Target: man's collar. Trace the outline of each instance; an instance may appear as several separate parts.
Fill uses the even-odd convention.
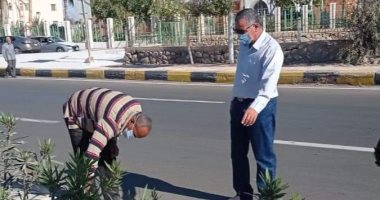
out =
[[[266,37],[267,33],[264,31],[262,31],[261,35],[259,37],[256,41],[252,46],[254,48],[257,50],[258,50],[264,45],[264,41]]]

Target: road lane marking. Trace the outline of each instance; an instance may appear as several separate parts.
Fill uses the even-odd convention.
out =
[[[223,104],[226,102],[220,101],[211,101],[197,100],[193,100],[177,99],[168,99],[152,98],[142,98],[136,97],[133,99],[142,100],[153,101],[170,102],[175,102],[192,103],[197,103],[214,104]]]
[[[279,140],[275,140],[274,143],[277,144],[287,145],[294,146],[310,147],[319,148],[328,149],[345,150],[350,151],[369,152],[374,152],[374,148],[361,147],[351,146],[337,145],[329,144],[315,143],[303,142],[291,141]]]
[[[55,124],[60,123],[60,121],[48,120],[39,119],[23,118],[16,117],[16,120],[25,122],[29,122],[42,123],[51,124]]]
[[[319,148],[326,149],[345,150],[349,151],[368,152],[374,152],[374,148],[363,147],[349,146],[341,145],[325,144],[319,143],[301,142],[293,141],[279,140],[275,140],[274,143],[276,144],[293,146],[308,147]],[[25,118],[21,118],[17,117],[16,120],[26,122],[42,123],[49,124],[55,124],[60,123],[60,121],[50,120],[37,119]],[[157,100],[161,102],[161,99]],[[146,98],[141,98],[144,99]]]
[[[93,79],[71,78],[53,78],[45,77],[47,78],[39,77],[19,77],[18,79],[32,80],[53,81],[59,80],[63,81],[78,82],[95,82],[100,83],[98,82],[109,83],[121,83],[147,85],[162,85],[185,86],[195,86],[218,87],[232,87],[232,84],[209,83],[185,82],[179,82],[157,81],[150,81],[144,80],[140,81],[130,80],[115,80]],[[331,90],[372,90],[376,91],[380,90],[380,86],[370,86],[366,87],[362,86],[361,87],[357,86],[352,86],[346,85],[348,86],[325,85],[312,85],[305,84],[303,85],[279,85],[278,88],[295,89],[317,89],[324,90],[322,89]]]

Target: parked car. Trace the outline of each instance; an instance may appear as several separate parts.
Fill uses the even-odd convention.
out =
[[[57,37],[43,36],[36,36],[31,38],[40,42],[42,46],[42,51],[45,52],[65,52],[73,50],[75,51],[79,51],[79,45],[71,42],[66,42],[66,41],[62,39]]]
[[[16,54],[26,52],[40,52],[41,50],[41,45],[37,40],[29,39],[24,37],[18,36],[10,36],[15,49]],[[6,36],[2,36],[1,38],[0,36],[0,53],[1,51],[2,45],[6,42],[5,37],[6,39]]]

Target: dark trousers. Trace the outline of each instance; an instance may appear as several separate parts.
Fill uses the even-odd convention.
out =
[[[249,149],[249,144],[251,144],[257,165],[256,182],[258,188],[264,187],[264,183],[259,174],[265,173],[266,168],[273,179],[275,177],[276,165],[276,158],[273,145],[274,141],[276,120],[275,120],[277,100],[276,98],[271,99],[265,108],[259,114],[253,126],[246,127],[241,124],[241,121],[244,115],[246,109],[250,106],[254,99],[248,99],[240,100],[235,97],[231,103],[230,112],[231,122],[230,120],[231,136],[231,153],[233,172],[233,187],[242,200],[253,199],[253,189],[250,183],[250,172],[249,161],[247,156]]]
[[[119,150],[117,144],[117,138],[112,138],[107,144],[104,148],[100,154],[98,165],[97,173],[99,174],[100,178],[104,178],[109,177],[111,173],[106,166],[105,163],[110,164],[115,161],[119,153]],[[89,146],[89,143],[93,133],[80,129],[69,129],[70,138],[75,153],[80,153],[84,154]],[[119,188],[114,188],[116,189],[106,194],[103,194],[105,200],[121,200],[119,193]]]
[[[8,60],[7,63],[6,73],[5,76],[9,76],[16,77],[16,60]]]

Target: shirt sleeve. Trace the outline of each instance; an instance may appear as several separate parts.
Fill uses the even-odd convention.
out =
[[[256,112],[259,113],[264,109],[270,100],[271,98],[271,94],[276,90],[278,81],[280,76],[282,65],[283,65],[284,57],[283,53],[280,47],[278,47],[273,52],[269,51],[264,62],[263,67],[264,71],[259,84],[260,84],[260,89],[258,95],[250,106],[251,108],[255,109]]]
[[[116,131],[112,121],[110,120],[104,119],[100,119],[102,120],[99,120],[95,127],[95,129],[86,152],[86,156],[91,159],[95,160],[95,162],[93,166],[92,167],[93,172],[97,169],[98,165],[98,161],[100,157],[101,152],[107,144],[109,140],[115,136]]]

